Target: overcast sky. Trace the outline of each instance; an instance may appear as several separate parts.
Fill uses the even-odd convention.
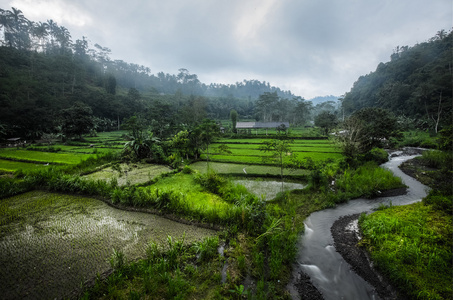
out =
[[[0,8],[9,10],[13,7],[20,9],[29,20],[42,22],[51,19],[70,30],[73,42],[85,35],[90,41],[92,46],[97,43],[112,50],[111,58],[150,67],[153,74],[161,72],[176,74],[181,67],[195,73],[203,83],[234,83],[238,81],[256,79],[292,92],[307,99],[317,96],[332,95],[339,96],[349,91],[358,77],[375,70],[379,62],[387,62],[396,46],[413,45],[427,40],[442,29],[451,31],[453,15],[453,0],[127,0],[0,0]]]

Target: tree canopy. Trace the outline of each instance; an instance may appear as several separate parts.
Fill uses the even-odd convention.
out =
[[[374,72],[360,77],[354,84],[350,92],[346,93],[343,99],[343,108],[347,115],[366,107],[377,107],[390,110],[398,115],[410,118],[413,127],[428,129],[435,131],[451,123],[452,107],[452,59],[451,52],[453,39],[452,32],[447,33],[442,29],[430,40],[411,47],[406,46],[396,47],[389,62],[379,64]]]

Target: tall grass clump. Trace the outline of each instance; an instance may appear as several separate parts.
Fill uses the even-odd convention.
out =
[[[379,167],[373,162],[369,162],[355,169],[347,169],[339,176],[337,176],[335,183],[335,189],[337,189],[339,196],[344,198],[344,200],[361,197],[365,197],[370,198],[378,196],[382,191],[397,188],[405,187],[400,177],[395,177],[391,171]]]
[[[368,215],[361,216],[359,223],[363,236],[361,244],[369,250],[372,258],[378,267],[401,291],[412,299],[450,299],[453,292],[452,285],[453,276],[451,271],[452,267],[453,228],[451,216],[442,211],[419,203],[403,206],[393,206]]]
[[[429,150],[431,151],[424,151],[421,158],[428,167],[439,169],[451,168],[451,167],[453,163],[453,152],[449,151]]]

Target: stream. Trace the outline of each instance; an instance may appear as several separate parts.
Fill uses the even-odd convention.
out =
[[[412,159],[419,155],[408,155],[402,152],[396,152],[390,157],[390,161],[382,165],[382,167],[391,170],[394,174],[402,179],[404,184],[408,186],[407,193],[403,195],[373,199],[356,199],[333,208],[312,213],[305,221],[305,230],[298,242],[298,252],[297,261],[294,267],[293,275],[294,281],[298,281],[298,274],[302,272],[308,275],[316,288],[321,292],[324,299],[381,299],[371,285],[351,270],[350,266],[335,249],[334,242],[330,229],[335,221],[341,217],[370,211],[382,204],[404,205],[417,202],[427,195],[428,187],[402,172],[398,166],[405,161]],[[288,287],[294,299],[301,299],[294,286],[297,282],[294,282]]]

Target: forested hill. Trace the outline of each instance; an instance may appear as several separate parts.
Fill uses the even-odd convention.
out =
[[[418,127],[435,129],[436,125],[440,127],[451,124],[452,118],[452,32],[447,33],[442,29],[430,40],[411,47],[405,46],[396,48],[389,62],[379,64],[374,72],[359,78],[354,84],[350,92],[346,93],[343,100],[344,111],[348,114],[365,107],[378,107],[388,109],[401,117],[403,116],[412,121]]]
[[[0,8],[0,45],[26,52],[34,52],[47,55],[63,55],[84,58],[86,63],[90,63],[91,70],[100,69],[104,75],[114,77],[118,88],[134,88],[140,91],[152,91],[163,94],[174,94],[178,92],[187,95],[192,95],[216,97],[224,97],[229,96],[246,99],[256,99],[265,92],[276,92],[279,97],[290,98],[294,95],[289,91],[284,91],[264,81],[254,80],[247,80],[239,81],[233,84],[222,84],[212,83],[208,84],[200,82],[196,74],[190,74],[189,70],[183,68],[179,69],[177,74],[166,74],[160,71],[154,75],[149,67],[110,58],[111,50],[98,44],[91,47],[85,37],[81,40],[72,41],[70,32],[64,27],[51,20],[44,22],[34,22],[27,19],[20,10],[13,7],[11,11]],[[23,61],[15,61],[19,66],[30,65],[30,53],[22,55]],[[64,66],[60,66],[62,70],[53,69],[48,71],[68,73],[68,70],[63,70]]]
[[[198,76],[182,68],[174,75],[161,72],[154,75],[148,67],[110,58],[111,50],[98,44],[91,46],[86,38],[73,41],[70,32],[64,27],[51,20],[44,22],[34,22],[27,19],[19,9],[4,10],[0,8],[0,138],[19,137],[33,139],[49,132],[58,132],[61,127],[61,113],[79,103],[88,107],[96,121],[98,131],[116,127],[118,123],[136,114],[142,114],[149,122],[153,121],[156,127],[176,126],[173,121],[177,119],[179,123],[189,124],[204,117],[217,118],[228,118],[231,109],[235,109],[242,118],[253,118],[256,112],[254,104],[261,94],[268,93],[283,99],[301,98],[263,81],[253,80],[245,80],[232,84],[205,84],[199,81]]]

